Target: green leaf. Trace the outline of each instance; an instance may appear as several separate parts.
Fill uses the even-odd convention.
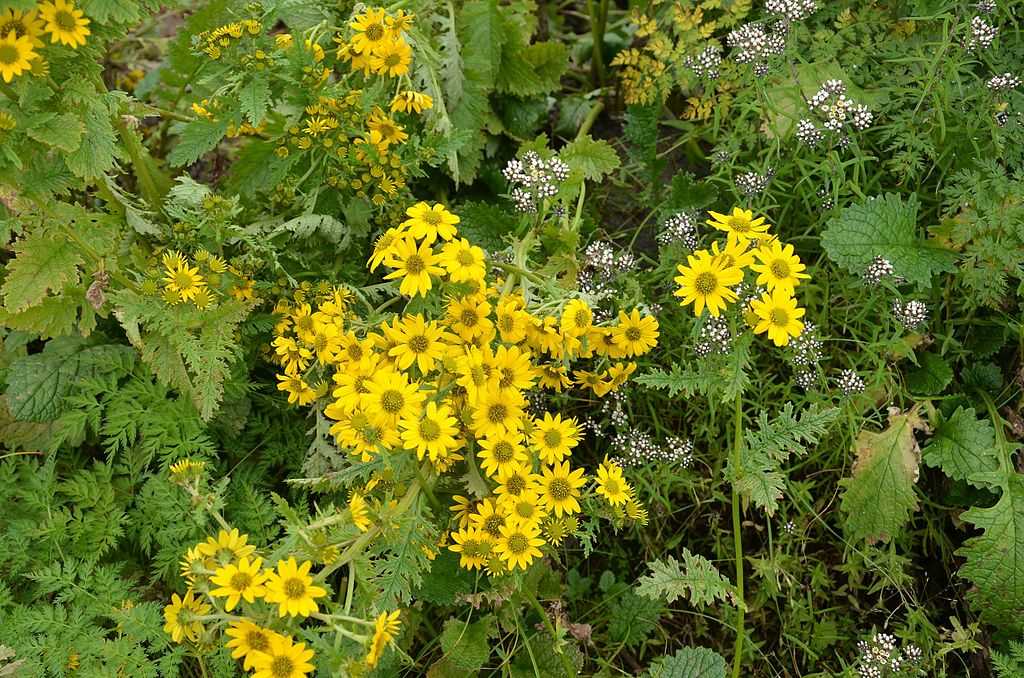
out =
[[[569,143],[560,151],[560,158],[573,170],[580,173],[588,180],[598,181],[616,169],[620,166],[620,159],[612,146],[603,140],[595,140],[588,134]]]
[[[70,113],[62,113],[60,114],[45,114],[36,119],[33,126],[27,130],[27,134],[35,140],[68,153],[75,151],[80,146],[85,124],[76,116]]]
[[[948,476],[956,480],[965,481],[979,487],[986,487],[986,483],[971,479],[972,475],[990,473],[999,469],[999,460],[994,450],[995,440],[994,429],[989,419],[978,419],[973,408],[958,407],[951,417],[941,422],[936,428],[932,440],[922,449],[924,463],[931,468],[939,468]]]
[[[250,121],[254,125],[259,125],[262,121],[271,102],[271,95],[268,80],[264,77],[256,77],[240,86],[238,93],[240,107],[242,112]]]
[[[685,598],[693,605],[699,607],[713,604],[717,601],[726,601],[735,602],[734,590],[731,584],[710,561],[683,548],[682,553],[683,563],[677,562],[673,556],[668,556],[665,561],[657,560],[647,563],[652,573],[640,578],[637,587],[638,593],[649,598],[658,599],[670,604],[681,598]]]
[[[417,599],[437,605],[450,605],[454,604],[458,596],[472,592],[474,587],[475,576],[472,572],[459,566],[459,555],[450,551],[445,550],[436,556],[429,571],[423,578],[423,582],[415,594]]]
[[[866,539],[869,543],[886,542],[904,526],[918,506],[913,487],[919,476],[920,451],[914,437],[914,430],[924,426],[914,410],[905,414],[890,414],[888,427],[880,433],[863,430],[855,442],[855,458],[851,477],[840,480],[840,485],[845,489],[840,506],[844,516],[844,529],[852,540]]]
[[[307,238],[318,232],[331,242],[336,244],[340,243],[339,248],[345,248],[348,238],[349,230],[346,224],[333,217],[326,215],[309,214],[294,218],[282,224],[275,229],[274,233],[291,232],[298,238]]]
[[[490,658],[491,651],[489,639],[494,632],[493,617],[488,616],[479,621],[468,623],[453,618],[446,621],[440,637],[440,644],[445,654],[445,658],[467,673],[476,673]]]
[[[82,120],[84,124],[84,143],[79,144],[77,148],[65,156],[65,162],[69,170],[77,176],[86,179],[97,179],[113,168],[115,160],[118,156],[117,137],[111,122],[110,113],[105,105],[92,104],[86,107]]]
[[[1020,628],[1024,615],[1024,474],[1009,472],[999,501],[990,508],[973,507],[961,515],[961,519],[982,530],[982,534],[968,539],[956,554],[967,559],[958,574],[975,585],[966,595],[986,622]]]
[[[193,163],[205,154],[215,148],[226,132],[228,124],[227,120],[197,120],[186,124],[182,127],[178,143],[168,155],[167,159],[170,164],[176,166],[189,165]]]
[[[907,386],[912,393],[929,396],[940,394],[949,384],[952,380],[953,376],[952,368],[939,354],[927,353],[921,356],[919,360],[920,364],[917,368],[910,371],[906,376]]]
[[[49,291],[60,290],[66,283],[78,281],[78,269],[84,262],[70,239],[36,231],[14,244],[15,259],[7,265],[7,276],[1,289],[7,311],[15,313],[40,303]]]
[[[465,69],[474,73],[476,79],[487,89],[493,89],[501,66],[502,50],[507,38],[502,20],[502,15],[496,0],[470,0],[464,3],[459,14],[459,38],[463,48],[461,54],[465,62]]]
[[[664,604],[659,600],[640,595],[628,589],[625,593],[615,599],[615,604],[612,608],[608,629],[609,638],[616,643],[622,643],[628,646],[636,646],[645,641],[650,633],[656,628],[662,614],[665,610]]]
[[[122,0],[83,0],[83,9],[88,17],[101,23],[105,24],[111,21],[122,23],[136,23],[141,17],[140,10],[137,2]]]
[[[930,287],[932,275],[952,271],[957,258],[955,253],[919,235],[917,226],[918,202],[915,193],[906,201],[897,194],[886,194],[846,208],[837,216],[831,219],[821,237],[821,244],[833,261],[843,268],[857,275],[863,274],[867,267],[876,256],[883,256],[892,263],[896,274],[921,287]]]
[[[653,662],[645,676],[649,678],[726,678],[726,664],[724,658],[717,653],[707,648],[693,647],[687,647],[677,651],[674,655],[662,657]]]
[[[702,381],[699,374],[687,370],[678,364],[673,364],[668,372],[660,368],[654,368],[634,378],[635,382],[648,387],[667,391],[669,397],[674,398],[680,394],[690,397],[698,392],[704,392]]]

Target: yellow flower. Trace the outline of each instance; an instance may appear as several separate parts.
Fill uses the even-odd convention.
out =
[[[187,458],[172,464],[169,468],[170,473],[174,476],[181,478],[188,476],[198,476],[205,466],[205,461],[197,461]]]
[[[404,9],[400,9],[392,16],[387,16],[385,20],[389,30],[396,39],[402,32],[406,32],[411,29],[413,20],[416,16],[411,13],[406,13]]]
[[[214,560],[214,564],[223,564],[246,557],[252,556],[256,547],[247,543],[248,536],[240,533],[235,527],[230,532],[220,530],[216,539],[208,537],[206,542],[197,545],[198,552],[207,558]]]
[[[581,370],[575,370],[573,374],[575,378],[575,383],[591,389],[597,397],[601,397],[607,394],[612,388],[612,383],[604,381],[602,374]]]
[[[367,392],[363,397],[363,410],[375,421],[392,428],[397,426],[398,421],[415,415],[419,410],[424,399],[424,394],[420,392],[416,383],[410,383],[404,373],[391,370],[379,370],[365,385]]]
[[[502,561],[511,569],[526,569],[534,559],[542,555],[538,547],[542,546],[544,542],[539,536],[540,532],[539,527],[534,523],[519,523],[507,525],[501,528],[501,535],[495,546],[495,551]]]
[[[425,110],[432,109],[433,103],[432,99],[428,94],[407,90],[396,95],[391,103],[390,110],[393,112],[414,112],[418,114]]]
[[[278,612],[279,616],[300,616],[305,617],[317,611],[318,607],[315,599],[326,595],[326,590],[313,584],[313,579],[308,574],[312,564],[309,560],[298,565],[294,557],[290,557],[287,561],[278,561],[276,571],[267,572],[265,601],[279,605]]]
[[[480,528],[464,526],[460,530],[451,533],[453,543],[448,546],[449,550],[460,555],[460,566],[466,569],[480,569],[491,555],[492,543],[490,539]]]
[[[231,623],[224,633],[232,639],[226,643],[226,647],[232,650],[232,659],[244,658],[243,669],[248,670],[252,668],[256,657],[270,649],[271,638],[278,635],[274,632],[256,625],[247,619],[242,619]]]
[[[353,524],[362,532],[366,532],[369,528],[371,524],[368,514],[367,504],[361,493],[353,491],[348,502],[348,506]]]
[[[51,43],[57,42],[75,48],[86,44],[86,36],[90,35],[90,31],[87,27],[90,21],[81,10],[77,9],[73,3],[66,0],[52,0],[52,2],[44,2],[39,7],[39,13],[45,24],[45,30],[51,34]]]
[[[621,347],[623,356],[638,356],[646,353],[656,346],[659,333],[659,324],[653,316],[647,316],[641,317],[637,309],[633,309],[630,314],[620,311],[618,316],[619,324],[612,329],[616,344]]]
[[[38,9],[32,9],[25,11],[21,11],[11,8],[0,11],[0,37],[6,37],[13,31],[16,38],[29,37],[32,47],[39,48],[45,46],[40,37],[45,30],[43,22],[38,16]]]
[[[375,629],[365,661],[366,665],[371,669],[377,665],[385,649],[393,640],[399,631],[401,624],[399,620],[400,610],[396,610],[390,613],[382,612],[375,621]]]
[[[503,508],[498,505],[493,498],[486,498],[477,507],[476,512],[470,515],[470,520],[473,526],[493,538],[497,539],[500,535],[500,531],[506,522],[506,515]]]
[[[754,255],[752,250],[748,250],[748,246],[754,241],[742,239],[730,232],[727,236],[725,248],[721,250],[719,241],[712,242],[711,252],[722,263],[725,268],[736,267],[743,269],[751,266],[754,262]]]
[[[462,444],[458,439],[459,430],[456,419],[447,405],[438,405],[434,402],[428,402],[424,408],[413,417],[404,419],[399,423],[402,430],[401,437],[407,449],[415,451],[420,460],[427,456],[434,461],[445,456],[448,452],[459,448]]]
[[[163,280],[165,284],[165,290],[175,293],[180,300],[191,301],[200,289],[207,286],[197,267],[190,267],[187,262],[176,251],[164,255],[165,273]]]
[[[369,130],[378,132],[386,146],[393,143],[400,144],[408,139],[408,134],[404,131],[404,127],[398,124],[393,120],[385,115],[378,107],[373,112],[367,121],[367,126]]]
[[[766,333],[776,346],[784,346],[788,344],[791,337],[798,337],[803,332],[803,323],[799,320],[805,313],[805,309],[797,307],[797,300],[791,296],[789,291],[784,289],[777,289],[772,292],[763,294],[761,299],[751,301],[751,308],[759,320],[754,328],[756,334]]]
[[[531,437],[531,442],[541,461],[550,464],[558,463],[571,454],[573,448],[579,443],[579,430],[573,419],[562,420],[560,413],[552,417],[550,413],[545,412],[542,420],[535,420]]]
[[[411,47],[403,40],[389,41],[378,48],[370,55],[369,64],[373,72],[391,77],[406,75],[409,71],[409,65],[412,59]]]
[[[516,496],[510,495],[504,495],[499,501],[507,512],[508,516],[507,521],[509,525],[528,523],[536,525],[546,516],[547,510],[536,491],[528,490]]]
[[[554,390],[560,392],[572,385],[572,381],[568,375],[567,370],[564,365],[551,363],[540,366],[540,383],[542,387]]]
[[[766,238],[769,226],[763,217],[753,218],[753,212],[735,207],[730,215],[721,214],[713,211],[708,211],[712,219],[707,221],[707,224],[734,236],[743,241]]]
[[[581,510],[577,499],[580,495],[579,489],[586,481],[583,476],[583,468],[570,471],[569,462],[565,461],[542,470],[539,486],[542,502],[557,516],[577,513]]]
[[[390,255],[390,251],[392,247],[397,241],[403,237],[404,233],[403,229],[391,228],[384,232],[375,242],[374,249],[368,262],[368,266],[371,271],[375,271]]]
[[[256,558],[251,561],[244,556],[235,564],[227,564],[218,569],[211,578],[211,582],[218,587],[210,591],[211,596],[226,597],[225,610],[229,611],[233,610],[241,599],[252,604],[257,597],[263,597],[266,591],[263,585],[267,575],[261,570],[262,558]]]
[[[630,499],[629,486],[623,477],[621,466],[606,460],[599,467],[597,473],[597,493],[603,496],[613,506],[624,504]]]
[[[406,210],[406,214],[409,218],[400,225],[415,238],[423,240],[427,243],[432,243],[439,238],[449,242],[456,235],[457,229],[456,224],[460,223],[460,217],[449,212],[441,203],[435,203],[432,207],[425,202],[419,202]]]
[[[470,403],[474,404],[478,402],[481,392],[488,386],[490,376],[493,370],[493,355],[488,345],[481,348],[475,347],[465,348],[464,354],[455,360],[456,383],[465,389]]]
[[[295,643],[292,638],[278,634],[270,637],[269,647],[264,651],[254,653],[252,664],[254,671],[252,678],[304,678],[316,668],[310,662],[314,655],[314,651],[306,648],[304,643]]]
[[[473,501],[467,497],[460,495],[456,495],[452,497],[455,503],[450,507],[450,511],[454,513],[460,529],[467,527],[470,523],[469,517],[474,505]]]
[[[421,314],[405,316],[396,332],[392,334],[385,330],[394,345],[387,354],[394,358],[398,369],[407,370],[415,363],[422,375],[434,370],[435,364],[444,354],[446,346],[445,342],[455,342],[455,337],[441,328],[436,321],[426,322]]]
[[[528,461],[524,463],[511,463],[504,466],[497,473],[498,486],[493,490],[498,500],[519,496],[535,489],[540,477],[532,472],[531,463]],[[504,509],[500,513],[505,514]]]
[[[385,276],[387,280],[401,279],[399,290],[402,295],[413,297],[419,295],[425,296],[432,287],[431,275],[440,276],[444,271],[437,265],[438,258],[431,248],[429,243],[425,241],[418,246],[412,238],[402,238],[395,243],[391,250],[391,254],[386,262],[387,267],[397,269]]]
[[[491,307],[483,297],[474,295],[453,299],[448,303],[446,310],[447,321],[449,326],[463,341],[472,342],[475,338],[485,334],[493,335],[493,325],[488,317],[490,313]]]
[[[531,362],[530,353],[515,346],[509,347],[502,345],[494,353],[492,365],[493,369],[490,378],[491,383],[500,389],[512,389],[523,391],[531,389],[536,378],[536,372]]]
[[[484,437],[477,440],[480,450],[476,453],[481,463],[481,467],[488,476],[494,476],[508,470],[514,464],[525,464],[530,460],[522,443],[522,433],[514,432],[515,433],[496,434]]]
[[[185,640],[196,642],[203,630],[203,623],[195,617],[209,614],[211,606],[196,599],[193,592],[190,588],[182,599],[177,593],[172,595],[172,602],[164,608],[165,625],[163,629],[175,642],[180,643]]]
[[[464,238],[459,240],[454,240],[443,245],[441,251],[441,265],[447,272],[451,281],[456,282],[466,282],[481,281],[485,278],[486,272],[484,251],[479,247],[474,245]],[[451,215],[455,220],[453,223],[458,223],[458,217]],[[429,215],[431,219],[436,218]]]
[[[688,266],[678,265],[678,270],[681,275],[673,278],[680,287],[674,294],[682,298],[680,305],[684,306],[693,303],[695,315],[701,315],[705,305],[712,316],[718,317],[727,304],[737,299],[736,294],[730,288],[742,281],[743,273],[738,267],[726,267],[723,262],[704,249],[688,256]]]
[[[325,411],[326,416],[339,419],[329,430],[340,446],[349,448],[352,455],[360,455],[363,461],[370,461],[377,452],[383,451],[387,452],[399,446],[400,442],[398,433],[393,424],[376,421],[359,408],[348,413],[339,413],[335,411]],[[330,405],[326,410],[332,410]]]
[[[473,421],[473,430],[477,437],[484,437],[515,432],[521,430],[521,422],[525,400],[518,391],[511,389],[501,389],[492,385],[480,391],[474,410]]]
[[[349,25],[355,32],[352,38],[351,43],[355,50],[359,52],[371,52],[390,39],[385,22],[386,11],[380,8],[368,9],[362,14],[355,17]]]
[[[761,263],[751,265],[751,269],[759,273],[756,283],[760,285],[766,285],[769,291],[782,290],[792,293],[802,279],[810,279],[809,275],[803,272],[806,267],[794,252],[794,246],[787,244],[783,246],[778,240],[774,240],[763,245],[753,253]]]
[[[11,82],[14,76],[19,76],[31,67],[31,61],[37,57],[32,45],[32,39],[26,35],[18,37],[12,29],[6,36],[0,36],[0,74],[5,82]]]
[[[277,389],[288,393],[288,403],[304,406],[316,399],[316,393],[302,377],[297,374],[277,374],[278,382]]]
[[[561,318],[560,329],[563,334],[574,337],[581,337],[587,334],[591,328],[593,323],[593,312],[587,303],[580,299],[572,299],[565,306]]]

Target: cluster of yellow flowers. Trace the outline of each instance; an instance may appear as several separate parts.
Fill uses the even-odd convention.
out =
[[[222,106],[221,100],[217,98],[211,99],[205,98],[200,101],[192,103],[191,108],[194,114],[198,117],[213,121]],[[262,135],[266,127],[266,122],[261,122],[258,126],[254,126],[246,120],[239,124],[230,122],[224,134],[229,138],[234,138],[245,135]]]
[[[217,27],[209,31],[203,31],[196,36],[197,41],[201,45],[200,50],[205,53],[213,60],[217,60],[221,58],[224,49],[228,48],[235,42],[240,40],[246,35],[251,37],[259,35],[264,31],[261,23],[253,18],[241,21],[228,23]]]
[[[581,436],[576,421],[549,412],[537,417],[528,412],[526,393],[538,386],[559,392],[575,384],[599,396],[622,386],[637,366],[621,360],[644,354],[656,345],[659,325],[654,317],[621,311],[612,326],[594,325],[592,308],[580,297],[551,302],[541,307],[558,313],[535,315],[511,279],[489,282],[487,260],[482,249],[458,235],[459,218],[440,204],[419,203],[406,210],[407,219],[381,235],[368,262],[370,270],[387,267],[386,279],[398,281],[399,294],[414,297],[442,291],[445,315],[435,320],[418,313],[401,314],[373,329],[347,312],[347,300],[337,292],[314,308],[308,303],[285,305],[272,347],[283,370],[278,388],[288,393],[290,402],[307,405],[328,390],[322,379],[332,372],[332,399],[323,412],[334,422],[330,430],[340,446],[365,461],[404,449],[442,474],[462,461],[490,492],[478,502],[456,495],[457,530],[451,535],[463,566],[498,573],[530,565],[545,540],[554,545],[578,527],[575,517],[587,482],[583,469],[570,467],[569,459]],[[597,472],[596,493],[606,499],[614,519],[645,522],[647,516],[617,464],[606,461]],[[349,506],[361,530],[370,525],[368,502],[356,492]],[[590,358],[603,369],[568,371],[570,362]]]
[[[215,306],[220,294],[219,290],[225,282],[227,294],[238,300],[252,300],[255,294],[253,281],[245,276],[240,270],[228,264],[220,257],[202,249],[195,252],[192,261],[176,250],[166,251],[161,258],[164,268],[164,275],[161,280],[163,299],[170,305],[187,302],[202,310]],[[143,292],[157,293],[155,281],[147,281]]]
[[[164,609],[164,630],[175,642],[206,646],[216,643],[219,631],[228,638],[225,643],[233,658],[243,660],[243,669],[253,671],[254,678],[303,678],[315,669],[311,661],[315,653],[291,635],[273,630],[276,620],[314,618],[333,625],[343,623],[366,628],[368,632],[347,631],[346,636],[364,643],[367,649],[364,663],[372,669],[400,630],[400,611],[382,612],[373,620],[320,611],[318,600],[327,596],[327,590],[319,584],[318,575],[311,574],[312,562],[298,563],[294,556],[279,559],[274,567],[265,567],[254,546],[248,543],[248,536],[225,525],[215,538],[211,537],[189,549],[181,562],[181,573],[189,585],[185,595],[172,594],[171,602]],[[183,459],[170,466],[171,479],[195,494],[205,466],[205,462]]]
[[[352,71],[362,71],[364,75],[374,74],[394,77],[407,76],[412,59],[412,49],[403,35],[411,28],[414,16],[400,9],[394,14],[390,14],[384,8],[370,8],[353,18],[349,25],[354,34],[347,40],[339,36],[334,39],[339,45],[337,58],[350,63]]]
[[[44,46],[43,35],[49,33],[51,43],[59,43],[74,48],[84,45],[91,32],[88,27],[90,20],[70,0],[52,0],[39,3],[32,9],[24,10],[8,8],[0,12],[0,75],[7,84],[15,77],[27,71],[37,75],[47,75],[49,65],[36,50]]]
[[[679,276],[674,279],[680,285],[675,295],[681,297],[681,306],[692,304],[695,314],[700,315],[705,307],[714,318],[739,298],[734,288],[744,279],[744,270],[749,269],[758,275],[754,284],[768,288],[759,299],[750,300],[748,309],[744,309],[744,317],[758,335],[764,333],[778,346],[784,346],[802,333],[805,309],[798,307],[794,294],[802,279],[809,278],[792,245],[784,244],[768,233],[769,226],[763,217],[754,218],[753,213],[736,207],[729,215],[709,211],[711,218],[707,223],[728,235],[724,247],[716,240],[710,250],[700,250],[688,256],[687,265],[678,265]]]

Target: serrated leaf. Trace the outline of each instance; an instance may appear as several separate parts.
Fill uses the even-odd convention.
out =
[[[995,440],[994,429],[989,419],[978,419],[973,408],[965,408],[961,406],[947,419],[943,421],[936,427],[934,435],[922,451],[924,463],[931,468],[939,468],[948,476],[956,480],[965,481],[980,487],[986,484],[971,480],[972,475],[982,473],[990,473],[999,469],[999,460],[994,450]]]
[[[457,619],[450,619],[445,622],[440,638],[440,644],[445,654],[445,658],[467,673],[473,673],[479,670],[489,659],[491,652],[489,638],[493,631],[493,617],[486,617],[478,622],[467,623]]]
[[[176,166],[189,165],[193,163],[206,153],[214,149],[226,133],[228,122],[224,120],[197,120],[185,124],[181,129],[178,143],[168,155],[167,159],[170,164]]]
[[[734,590],[731,584],[710,561],[683,548],[681,554],[683,560],[682,564],[670,555],[664,561],[656,560],[646,563],[652,572],[639,579],[637,589],[638,594],[651,598],[661,600],[670,604],[680,598],[685,598],[696,607],[710,605],[718,601],[728,601],[735,602]]]
[[[83,122],[76,116],[70,113],[40,115],[34,122],[33,126],[27,130],[27,134],[35,140],[68,153],[75,151],[81,143],[84,126]]]
[[[436,556],[428,573],[424,575],[422,583],[415,594],[417,599],[437,605],[450,605],[454,604],[458,596],[472,592],[474,588],[475,575],[470,571],[459,566],[459,555],[445,549]]]
[[[346,224],[331,216],[325,215],[309,214],[294,218],[276,227],[275,232],[281,232],[285,231],[292,232],[297,238],[307,238],[318,232],[332,243],[343,243],[338,246],[344,248],[349,235],[349,230]]]
[[[239,103],[242,112],[254,126],[260,124],[265,116],[271,100],[269,83],[266,78],[257,77],[242,84],[238,91]]]
[[[1024,474],[1009,472],[999,501],[991,508],[973,507],[961,515],[961,519],[982,530],[982,534],[968,539],[956,554],[967,559],[958,573],[962,576],[976,586],[966,594],[984,620],[997,625],[1007,625],[1019,629],[1024,618]]]
[[[580,173],[588,180],[598,181],[616,169],[620,166],[620,160],[613,147],[604,140],[594,140],[589,134],[577,139],[568,144],[560,152],[560,158],[572,169]]]
[[[105,106],[93,105],[86,108],[82,121],[84,125],[84,143],[80,143],[76,149],[65,156],[65,164],[75,175],[85,179],[97,179],[113,168],[115,161],[118,156],[117,137]]]
[[[477,81],[487,89],[493,89],[501,65],[502,49],[507,39],[501,13],[496,0],[470,0],[463,4],[458,18],[459,36],[462,46],[461,55],[465,62],[465,70],[472,71]]]
[[[862,431],[855,442],[855,459],[850,477],[841,480],[840,484],[844,489],[840,507],[844,515],[844,530],[852,540],[866,539],[870,543],[885,542],[902,529],[918,506],[914,489],[919,473],[920,452],[913,431],[924,426],[914,410],[905,414],[890,414],[888,427],[881,432]]]
[[[919,235],[917,225],[918,201],[914,193],[907,201],[897,194],[886,194],[846,208],[829,222],[821,237],[821,243],[831,259],[843,268],[857,275],[863,274],[867,267],[876,256],[883,256],[892,263],[896,274],[921,287],[930,287],[932,275],[952,271],[957,258],[955,253]]]
[[[3,295],[6,310],[15,313],[40,303],[49,291],[60,290],[66,283],[78,280],[78,269],[84,262],[70,239],[51,236],[40,232],[33,232],[14,245],[15,259],[7,264],[7,276],[0,291]]]
[[[141,17],[139,6],[137,2],[122,0],[83,0],[83,9],[88,17],[102,23],[113,21],[120,23],[136,23]]]
[[[649,678],[726,678],[726,664],[724,658],[717,653],[707,648],[688,647],[677,651],[674,655],[662,657],[654,661],[645,675]]]
[[[952,382],[953,372],[949,364],[939,354],[927,353],[919,357],[919,365],[914,369],[910,370],[906,376],[907,385],[911,393],[922,395],[938,395]]]
[[[702,391],[702,381],[699,374],[686,370],[678,364],[673,364],[667,372],[660,368],[654,368],[649,371],[634,378],[634,382],[648,387],[667,391],[669,397],[674,398],[680,394],[688,397]]]
[[[609,638],[616,643],[622,643],[628,646],[635,646],[645,641],[650,633],[655,629],[665,608],[663,602],[627,590],[624,594],[616,598],[616,604],[612,607],[608,630]]]

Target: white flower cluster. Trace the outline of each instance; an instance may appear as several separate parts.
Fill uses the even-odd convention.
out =
[[[661,230],[656,237],[657,242],[664,247],[676,242],[681,242],[687,249],[694,250],[698,247],[697,230],[693,217],[684,212],[678,212],[666,219]]]
[[[929,312],[927,305],[923,301],[917,300],[912,300],[905,303],[898,299],[893,301],[892,306],[893,313],[897,320],[906,330],[913,331],[920,329],[928,322]]]
[[[848,396],[863,392],[866,385],[863,379],[853,369],[843,369],[836,381],[837,385],[844,395]]]
[[[800,142],[814,147],[825,138],[825,131],[839,135],[839,145],[844,148],[849,144],[848,127],[858,131],[866,130],[873,123],[873,114],[865,105],[857,103],[847,95],[847,88],[844,82],[838,79],[831,79],[824,82],[820,89],[807,101],[810,111],[818,117],[821,127],[816,124],[814,120],[806,118],[798,122],[796,136]]]
[[[923,656],[920,648],[912,643],[903,648],[899,648],[895,637],[885,633],[876,633],[870,641],[859,641],[858,646],[859,654],[857,666],[857,675],[861,678],[886,678],[918,676],[923,675],[921,665]]]
[[[1021,84],[1020,78],[1008,72],[998,75],[989,79],[986,84],[989,89],[996,92],[1008,91],[1017,87]]]
[[[542,159],[538,153],[529,150],[521,159],[511,159],[502,172],[506,180],[512,185],[511,196],[517,210],[524,213],[535,212],[542,200],[553,197],[557,194],[560,184],[568,178],[569,168],[566,164],[556,157],[546,160]]]
[[[732,50],[731,56],[739,64],[753,64],[755,74],[762,78],[768,71],[768,61],[771,56],[783,54],[785,47],[785,27],[778,24],[770,32],[761,23],[750,23],[732,31],[726,36],[726,42]]]
[[[684,65],[694,71],[697,76],[703,78],[715,79],[719,77],[719,68],[722,60],[721,47],[717,45],[708,45],[704,50],[695,57],[688,56],[684,60]]]
[[[613,282],[616,275],[633,270],[637,265],[637,258],[629,252],[621,252],[617,254],[611,243],[602,240],[598,240],[591,243],[584,249],[583,256],[584,265],[578,276],[578,287],[581,292],[594,298],[599,301],[612,295],[614,291],[614,286]],[[594,308],[596,322],[599,309]]]
[[[699,358],[714,354],[727,354],[732,346],[732,335],[727,320],[723,318],[716,318],[712,317],[701,327],[699,338],[693,349]]]
[[[613,460],[625,467],[635,467],[653,463],[676,464],[686,468],[692,464],[693,458],[693,444],[691,440],[672,436],[667,439],[665,445],[660,445],[645,431],[636,428],[615,434],[610,442],[618,454]]]
[[[768,12],[779,15],[790,21],[800,21],[807,18],[816,11],[817,7],[815,0],[767,0],[765,7]]]
[[[970,34],[964,39],[963,44],[966,49],[971,50],[982,50],[990,47],[998,33],[998,28],[987,22],[984,18],[979,15],[972,18],[970,25]]]
[[[894,267],[889,261],[880,255],[877,255],[866,269],[863,277],[866,283],[871,286],[876,286],[884,279],[894,275]]]
[[[770,167],[765,175],[754,172],[748,172],[741,175],[736,179],[736,185],[738,189],[745,197],[750,198],[754,197],[762,193],[767,187],[774,175],[774,170]]]

